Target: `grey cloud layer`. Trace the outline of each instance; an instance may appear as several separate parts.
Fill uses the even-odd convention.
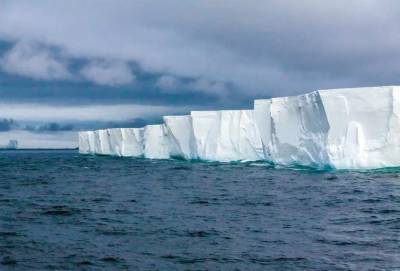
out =
[[[152,119],[163,114],[180,114],[189,112],[189,108],[176,106],[151,106],[132,104],[97,105],[85,106],[69,106],[33,104],[22,104],[0,103],[0,110],[2,118],[7,119],[14,119],[20,121],[38,121],[53,122],[64,121],[62,122],[87,121],[91,122],[100,120],[111,122],[128,120],[138,118]]]
[[[54,80],[71,79],[72,77],[65,64],[62,60],[56,58],[49,50],[42,48],[37,44],[22,42],[18,42],[14,47],[4,54],[4,55],[0,60],[0,65],[5,72],[22,76],[30,77],[39,80]]]
[[[9,131],[13,129],[16,125],[15,121],[12,119],[0,119],[0,132]]]
[[[129,65],[123,62],[109,62],[93,61],[82,68],[80,72],[83,77],[88,80],[100,85],[108,85],[112,86],[121,85],[131,84],[135,82],[135,77],[130,69]]]
[[[141,118],[135,118],[126,120],[118,121],[76,121],[72,123],[66,122],[31,122],[25,123],[16,121],[12,119],[0,119],[0,133],[3,133],[17,130],[20,131],[24,131],[34,133],[55,133],[75,131],[85,130],[89,129],[92,130],[110,128],[127,128],[125,127],[139,128],[149,124],[162,123],[162,119],[153,117],[145,119]]]
[[[71,72],[69,66],[68,56],[62,53],[58,53],[54,50],[45,46],[37,42],[18,41],[11,49],[6,52],[0,60],[0,66],[4,72],[34,79],[47,81],[54,80],[64,80],[73,81],[86,80],[95,83],[99,85],[112,86],[126,85],[134,83],[135,77],[127,63],[120,61],[105,61],[93,60],[82,66],[78,73]]]
[[[155,85],[165,89],[171,88],[183,78],[190,78],[199,83],[189,88],[215,92],[226,91],[226,85],[231,85],[237,95],[262,96],[272,96],[292,94],[320,88],[388,84],[398,84],[400,27],[398,10],[400,6],[397,1],[388,0],[384,1],[359,0],[330,2],[313,0],[303,1],[180,1],[176,0],[156,1],[80,1],[3,1],[0,5],[0,38],[14,42],[26,40],[59,48],[66,58],[87,58],[91,62],[79,73],[85,78],[98,84],[109,85],[133,83],[136,77],[129,69],[128,63],[136,63],[143,72],[161,74]],[[32,59],[56,71],[53,76],[59,78],[65,76],[61,67],[47,58],[45,54],[39,54],[38,59]],[[30,72],[17,67],[10,71],[21,74]],[[36,77],[46,79],[37,70]],[[106,65],[101,63],[115,63]]]

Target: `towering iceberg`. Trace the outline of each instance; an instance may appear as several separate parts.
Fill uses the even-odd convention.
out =
[[[79,153],[152,158],[157,159],[179,158],[188,160],[195,159],[226,162],[233,161],[252,161],[263,160],[271,163],[285,166],[298,165],[320,168],[329,167],[340,169],[356,169],[400,166],[400,86],[321,90],[296,96],[254,100],[254,110],[192,111],[188,116],[164,116],[164,124],[147,126],[140,128],[109,129],[93,131],[79,132]]]

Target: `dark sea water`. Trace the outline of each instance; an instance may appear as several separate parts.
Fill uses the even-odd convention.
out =
[[[400,270],[400,169],[360,172],[319,172],[303,170],[274,169],[258,164],[223,164],[193,163],[181,161],[157,161],[123,158],[81,156],[75,151],[1,151],[0,156],[0,270]]]

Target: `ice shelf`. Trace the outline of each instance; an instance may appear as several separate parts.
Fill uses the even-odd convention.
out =
[[[150,158],[157,159],[179,158],[189,160],[197,160],[228,162],[235,161],[264,161],[281,166],[304,166],[316,168],[363,169],[400,166],[400,87],[396,86],[321,90],[296,96],[254,100],[254,109],[244,110],[194,111],[184,116],[165,116],[163,125],[148,125],[143,128],[119,128],[79,132],[79,152],[83,154],[92,154]]]

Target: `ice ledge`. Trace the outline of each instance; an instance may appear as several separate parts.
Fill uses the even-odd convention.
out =
[[[253,110],[193,111],[187,116],[165,116],[163,125],[149,125],[142,128],[126,128],[79,132],[79,152],[83,154],[92,154],[150,158],[157,159],[179,158],[189,160],[195,159],[226,162],[235,161],[266,161],[272,164],[287,166],[297,165],[316,168],[361,169],[392,167],[400,166],[400,87],[396,86],[353,88],[314,91],[303,95],[268,99],[256,99]]]

